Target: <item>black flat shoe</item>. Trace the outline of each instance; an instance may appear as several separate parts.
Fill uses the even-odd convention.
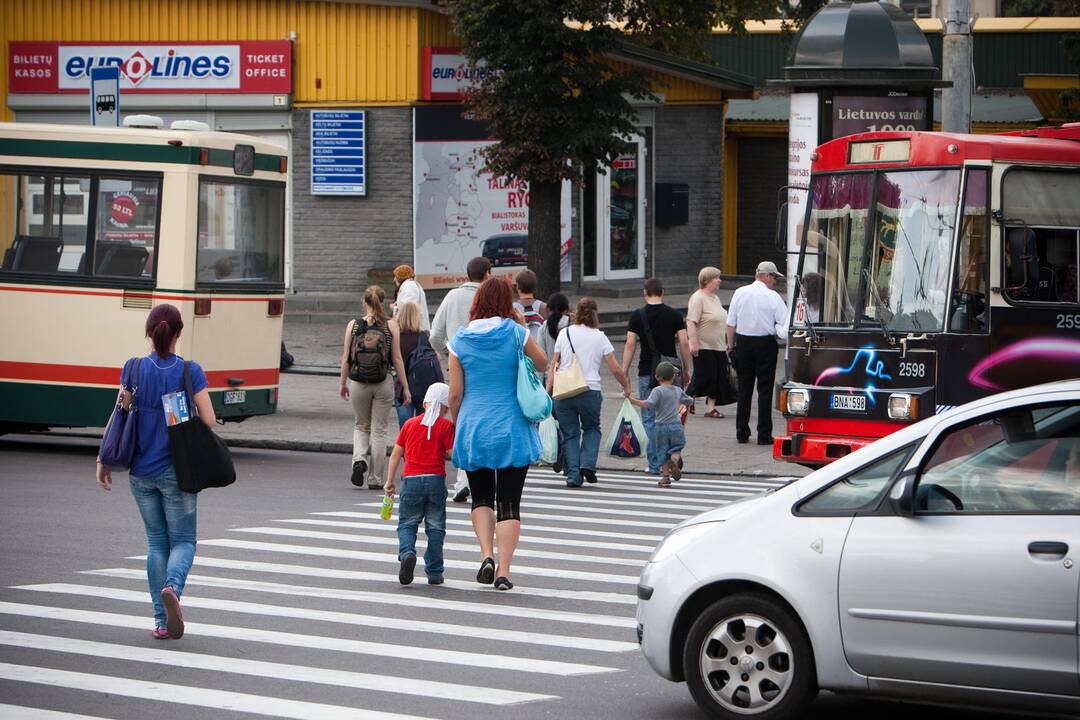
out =
[[[594,470],[586,468],[582,468],[580,472],[585,482],[592,484],[597,483],[597,478]]]
[[[401,561],[399,571],[399,582],[403,585],[408,585],[412,583],[414,578],[414,571],[417,561],[416,555],[408,555]]]
[[[494,580],[494,586],[496,590],[509,590],[514,587],[513,583],[505,576],[501,576]]]
[[[360,487],[364,487],[364,477],[367,470],[367,465],[364,460],[360,460],[353,463],[351,477],[351,483],[355,486]]]
[[[484,558],[476,577],[478,583],[486,585],[489,585],[493,583],[495,575],[495,562],[492,557]]]

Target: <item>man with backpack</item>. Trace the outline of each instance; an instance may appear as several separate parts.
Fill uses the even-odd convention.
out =
[[[518,299],[512,306],[522,315],[526,327],[535,342],[541,343],[541,333],[548,314],[546,304],[534,296],[537,280],[535,273],[525,268],[517,274],[515,278]]]
[[[661,279],[651,278],[644,282],[644,295],[645,305],[634,312],[629,319],[622,365],[624,372],[628,373],[639,343],[642,349],[638,369],[639,398],[646,399],[657,384],[656,369],[661,362],[670,362],[676,369],[675,385],[681,388],[689,384],[692,369],[691,356],[685,323],[681,314],[663,302],[664,289]],[[659,474],[664,460],[658,452],[654,453],[656,446],[654,413],[652,409],[642,408],[641,415],[648,439],[648,458],[649,472]]]
[[[491,275],[491,263],[487,258],[480,256],[471,259],[466,266],[468,281],[457,288],[449,291],[436,311],[432,324],[430,339],[431,346],[438,352],[444,355],[448,354],[448,343],[453,339],[460,328],[468,325],[471,307],[475,294],[481,283]],[[465,502],[469,495],[468,481],[464,471],[459,469],[454,487],[453,501],[458,502]]]

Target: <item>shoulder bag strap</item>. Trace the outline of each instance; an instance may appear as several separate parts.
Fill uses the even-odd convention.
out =
[[[189,401],[189,414],[193,417],[198,417],[198,411],[194,399],[194,394],[189,371],[189,361],[185,360],[183,367],[183,376],[184,388],[187,394]]]
[[[572,338],[570,332],[570,326],[568,325],[565,329],[566,334],[567,338],[572,353],[576,358],[576,351],[574,347],[572,342]]]
[[[660,356],[656,348],[654,339],[652,335],[651,327],[647,315],[647,306],[640,310],[642,316],[642,320],[645,332],[646,340],[653,358],[658,364]]]

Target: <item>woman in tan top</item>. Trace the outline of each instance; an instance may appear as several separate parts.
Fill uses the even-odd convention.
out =
[[[707,409],[704,416],[710,418],[722,418],[723,414],[717,409],[717,405],[725,405],[735,401],[736,397],[731,381],[727,355],[726,331],[727,313],[716,294],[720,286],[720,270],[710,266],[699,271],[699,289],[689,298],[687,316],[687,333],[694,366],[691,386],[686,391],[692,397],[707,397]]]

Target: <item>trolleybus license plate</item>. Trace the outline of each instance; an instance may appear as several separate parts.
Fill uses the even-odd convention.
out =
[[[866,395],[833,394],[831,397],[831,408],[835,410],[855,411],[866,412]]]
[[[224,398],[223,402],[227,405],[232,404],[240,404],[246,401],[246,390],[237,390],[235,391],[226,391],[224,394]]]

